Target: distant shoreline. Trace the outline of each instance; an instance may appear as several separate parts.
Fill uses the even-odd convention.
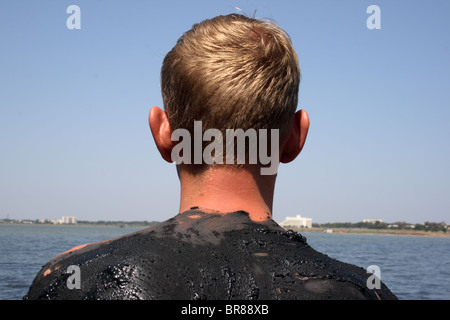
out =
[[[348,228],[332,228],[316,227],[310,228],[288,227],[283,228],[287,230],[291,230],[302,233],[317,233],[340,234],[356,234],[379,235],[393,235],[416,236],[441,237],[450,237],[450,232],[429,231],[421,230],[390,229]],[[82,227],[106,227],[129,228],[146,228],[159,223],[155,221],[146,224],[119,222],[98,223],[94,222],[90,223],[64,224],[36,223],[31,223],[9,222],[0,221],[0,225],[9,225],[32,226],[42,226],[57,227],[61,226]]]
[[[444,237],[450,237],[450,233],[433,231],[411,230],[406,230],[402,229],[398,230],[392,229],[379,229],[357,228],[304,228],[286,227],[285,230],[291,230],[302,233],[318,233],[341,234],[356,234],[379,235],[394,235],[417,236],[421,236]]]
[[[11,223],[7,222],[0,222],[0,225],[6,225],[29,226],[40,226],[59,227],[63,226],[68,227],[106,227],[129,228],[144,228],[149,227],[155,224],[160,223],[158,222],[153,222],[150,224],[129,224],[125,223],[121,224],[114,224],[104,223],[106,224],[98,223],[88,223],[66,224],[62,224],[40,223],[21,223],[15,222]]]

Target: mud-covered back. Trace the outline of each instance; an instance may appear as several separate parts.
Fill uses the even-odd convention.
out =
[[[382,282],[380,289],[369,289],[366,284],[368,276],[365,269],[338,261],[318,252],[309,246],[305,238],[297,233],[284,230],[272,220],[262,223],[257,223],[250,220],[247,213],[242,211],[225,214],[207,214],[198,210],[190,210],[159,224],[119,238],[81,247],[58,256],[45,265],[36,277],[25,299],[161,299],[168,300],[203,299],[214,300],[243,299],[247,300],[298,299],[397,299]],[[78,266],[79,288],[69,284],[74,273],[68,272],[69,266]]]

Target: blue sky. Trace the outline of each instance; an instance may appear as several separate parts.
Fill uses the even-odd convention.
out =
[[[257,9],[257,16],[272,18],[289,33],[299,55],[302,74],[298,107],[308,111],[311,121],[308,140],[300,157],[291,163],[280,167],[275,196],[274,220],[298,214],[313,218],[313,222],[358,221],[368,218],[380,218],[390,222],[450,221],[450,36],[450,2],[446,0],[416,1],[409,0],[285,1],[78,1],[36,1],[2,0],[0,6],[0,218],[58,218],[63,215],[76,215],[79,220],[167,220],[178,212],[178,180],[174,166],[163,161],[154,145],[147,122],[148,111],[153,106],[162,106],[159,82],[160,67],[165,54],[172,48],[179,36],[197,22],[217,15],[236,12],[233,5],[251,14]],[[68,30],[66,8],[73,3],[81,8],[81,30]],[[381,8],[381,30],[368,30],[366,8],[373,3]]]

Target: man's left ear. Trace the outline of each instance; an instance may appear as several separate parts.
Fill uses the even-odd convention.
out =
[[[150,110],[148,119],[150,128],[156,145],[163,159],[170,163],[173,162],[171,158],[171,152],[173,148],[173,143],[171,139],[171,131],[168,117],[166,112],[158,107],[154,107]]]
[[[305,143],[309,128],[310,123],[308,113],[304,110],[300,110],[295,113],[293,122],[292,123],[287,137],[280,151],[280,162],[287,163],[293,161],[300,153]]]

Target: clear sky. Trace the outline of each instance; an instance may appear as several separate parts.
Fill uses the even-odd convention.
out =
[[[172,48],[179,36],[196,22],[218,15],[236,12],[235,5],[250,14],[273,19],[289,33],[299,55],[302,74],[298,107],[309,112],[311,125],[307,142],[299,158],[287,165],[281,165],[275,193],[274,219],[278,221],[297,214],[313,218],[313,222],[357,222],[367,218],[380,218],[388,222],[403,221],[416,223],[450,221],[450,0],[415,1],[411,0],[279,1],[161,1],[1,0],[0,9],[0,218],[59,218],[64,215],[75,215],[80,220],[167,220],[178,212],[178,180],[174,165],[164,162],[158,153],[148,127],[147,116],[151,106],[162,106],[159,82],[160,67],[165,54]],[[381,9],[381,29],[367,29],[367,6],[375,4]],[[71,14],[66,13],[67,6],[77,4],[81,10],[81,29],[67,29],[66,22]]]

